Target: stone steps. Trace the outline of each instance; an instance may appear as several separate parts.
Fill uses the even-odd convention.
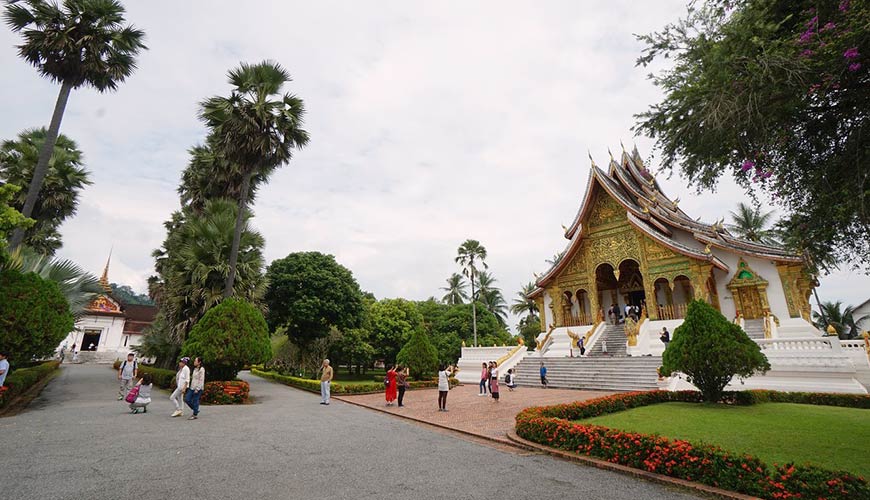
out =
[[[602,343],[606,343],[607,347],[607,355],[617,357],[626,356],[626,339],[623,325],[607,325],[602,333],[600,338],[591,349],[587,352],[587,356],[604,356],[602,347]]]
[[[763,319],[757,319],[753,320],[744,320],[744,330],[751,339],[756,340],[764,339],[764,328]]]
[[[621,391],[650,390],[656,389],[658,376],[656,370],[661,364],[661,357],[585,358],[543,358],[531,356],[518,363],[515,371],[517,383],[521,386],[540,386],[539,368],[542,359],[548,369],[548,380],[551,387],[581,389]]]

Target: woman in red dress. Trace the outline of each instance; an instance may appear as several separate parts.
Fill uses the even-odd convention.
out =
[[[392,406],[394,401],[397,399],[397,386],[396,371],[393,366],[389,366],[386,373],[385,384],[385,397],[387,402],[386,406]]]

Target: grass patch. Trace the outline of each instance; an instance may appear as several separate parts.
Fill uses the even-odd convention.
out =
[[[746,406],[713,405],[693,403],[671,402],[641,407],[582,420],[583,424],[593,424],[623,430],[716,445],[731,452],[750,454],[769,464],[793,462],[799,464],[810,463],[827,469],[847,471],[870,478],[870,455],[867,451],[867,444],[870,440],[870,410],[838,407],[783,403],[769,403]]]

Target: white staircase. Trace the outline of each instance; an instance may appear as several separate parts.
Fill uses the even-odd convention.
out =
[[[764,333],[764,319],[753,319],[751,320],[744,320],[744,330],[751,339],[756,340],[761,340],[765,338]]]
[[[602,344],[606,343],[607,349],[607,356],[618,357],[626,357],[626,345],[627,339],[625,335],[623,325],[607,325],[602,333],[600,338],[594,344],[591,349],[587,351],[587,356],[604,356]]]
[[[111,351],[80,351],[78,357],[77,363],[86,364],[112,364],[117,360],[126,358],[123,353]],[[73,353],[67,352],[65,356],[64,363],[73,363]]]
[[[529,356],[523,359],[514,369],[518,385],[541,387],[539,373],[541,361],[548,368],[547,377],[551,387],[594,390],[619,391],[656,390],[658,377],[656,369],[661,365],[661,358],[649,356],[641,357],[611,357],[553,358]]]

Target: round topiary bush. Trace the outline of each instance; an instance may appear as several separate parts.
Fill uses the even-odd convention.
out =
[[[266,363],[272,356],[271,344],[267,324],[262,314],[250,303],[239,299],[228,298],[208,311],[195,325],[182,347],[182,356],[201,357],[205,366],[207,380],[233,380],[244,365]]]
[[[422,329],[418,328],[413,331],[409,340],[399,352],[397,356],[397,364],[408,367],[411,375],[419,380],[424,380],[432,376],[436,373],[438,361],[438,351],[429,340],[428,336]]]
[[[695,300],[689,304],[685,320],[673,333],[673,338],[662,356],[661,376],[669,376],[676,372],[683,372],[690,383],[694,384],[701,392],[705,401],[716,402],[721,398],[724,388],[736,374],[746,378],[757,372],[764,373],[770,369],[770,364],[757,343],[750,339],[741,327],[728,321],[725,317],[706,302]]]
[[[8,352],[11,361],[26,362],[32,359],[51,355],[63,339],[74,327],[74,319],[67,302],[56,283],[41,278],[33,273],[22,274],[16,271],[9,270],[0,272],[0,350]]]

